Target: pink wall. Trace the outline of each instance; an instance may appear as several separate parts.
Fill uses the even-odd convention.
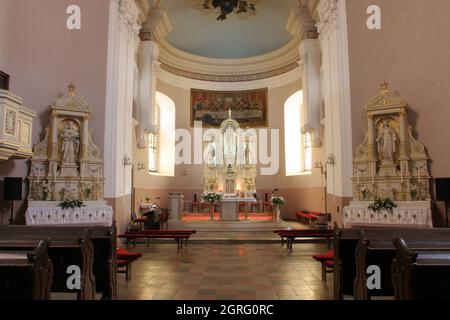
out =
[[[363,108],[375,94],[379,84],[384,80],[390,84],[392,89],[410,105],[408,119],[419,139],[427,148],[431,161],[431,172],[434,177],[450,177],[450,152],[446,140],[450,133],[450,38],[448,34],[450,27],[448,15],[450,11],[450,1],[446,0],[425,1],[421,0],[347,0],[350,63],[352,118],[354,147],[362,141],[363,130],[366,130]],[[366,8],[373,4],[379,5],[382,11],[382,31],[369,31],[366,27]]]
[[[67,85],[72,81],[77,87],[78,94],[88,102],[92,108],[91,128],[95,143],[103,149],[104,131],[104,114],[106,97],[106,70],[109,10],[109,0],[0,0],[0,17],[5,16],[5,20],[0,19],[0,56],[0,69],[11,75],[10,90],[24,99],[24,104],[38,113],[33,130],[33,144],[37,143],[44,128],[48,123],[48,107],[58,95],[67,93]],[[27,173],[26,161],[20,160],[0,162],[0,179],[5,176],[18,176],[25,177]],[[66,27],[66,8],[74,3],[81,7],[82,30],[69,31]]]

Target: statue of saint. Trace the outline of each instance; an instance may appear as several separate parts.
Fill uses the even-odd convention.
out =
[[[65,124],[64,128],[61,133],[62,143],[62,160],[63,164],[67,163],[68,164],[75,164],[75,156],[77,152],[78,154],[79,135],[77,130],[71,121]]]
[[[245,165],[249,165],[253,164],[253,158],[252,153],[251,144],[248,137],[246,137],[244,149],[244,159]]]
[[[207,148],[207,152],[206,161],[208,165],[215,166],[216,164],[216,146],[214,136],[211,141],[208,144]]]
[[[391,163],[394,159],[394,155],[396,151],[396,143],[397,139],[395,131],[389,126],[388,120],[384,120],[383,127],[380,131],[377,138],[378,148],[382,151],[383,155],[383,160]]]
[[[234,164],[236,155],[236,133],[230,128],[228,128],[224,134],[224,155],[226,162],[226,164]]]

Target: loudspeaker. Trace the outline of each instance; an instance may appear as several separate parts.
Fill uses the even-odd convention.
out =
[[[4,191],[3,196],[4,194],[4,200],[14,201],[18,201],[22,200],[22,178],[15,178],[7,177],[5,178],[4,179],[4,183],[3,187]]]
[[[450,178],[436,178],[435,182],[436,184],[436,200],[439,201],[450,201]]]

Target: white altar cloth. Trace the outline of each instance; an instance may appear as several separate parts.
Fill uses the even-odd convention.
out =
[[[60,207],[52,206],[47,207],[43,206],[29,207],[26,212],[25,216],[27,225],[84,225],[107,226],[112,226],[113,222],[113,211],[112,207],[104,205],[89,205],[85,207],[64,210]]]
[[[398,207],[394,209],[390,212],[383,210],[379,212],[374,212],[367,208],[372,202],[352,201],[349,206],[344,208],[344,213],[343,220],[344,228],[348,228],[362,226],[387,227],[416,227],[433,228],[431,205],[430,201],[405,201],[397,203]]]

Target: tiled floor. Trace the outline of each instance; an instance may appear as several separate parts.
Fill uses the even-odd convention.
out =
[[[289,254],[279,243],[242,244],[220,243],[200,243],[191,242],[180,255],[176,253],[176,245],[169,243],[152,244],[148,249],[145,245],[139,245],[131,250],[144,253],[143,257],[133,265],[132,281],[126,282],[124,273],[118,275],[118,299],[170,300],[174,299],[191,300],[197,299],[206,300],[250,300],[305,299],[309,300],[320,299],[332,299],[332,275],[328,275],[328,284],[324,285],[321,280],[321,273],[320,264],[311,259],[312,254],[328,251],[325,244],[296,244],[293,253]]]

